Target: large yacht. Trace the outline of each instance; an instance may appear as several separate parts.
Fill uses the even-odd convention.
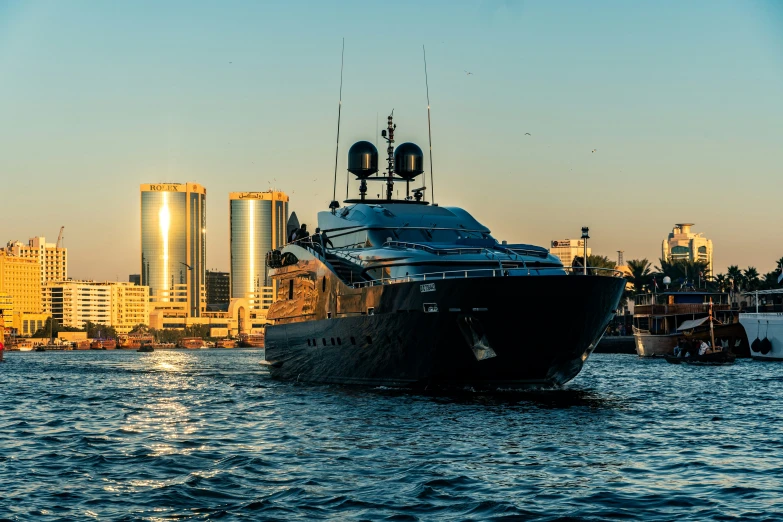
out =
[[[750,354],[753,359],[775,361],[783,360],[783,288],[750,293],[752,300],[749,308],[739,314],[739,320],[746,332],[748,339],[754,339],[750,344]]]
[[[500,242],[466,210],[425,202],[425,187],[410,190],[410,185],[423,170],[423,153],[415,143],[405,143],[393,148],[395,127],[390,116],[383,135],[388,143],[387,173],[378,176],[378,152],[374,145],[366,141],[355,143],[348,153],[348,170],[359,179],[359,198],[346,200],[342,207],[334,200],[329,210],[318,213],[318,225],[329,237],[325,245],[317,239],[294,242],[268,254],[267,261],[278,295],[268,311],[265,360],[273,378],[315,382],[416,388],[471,387],[475,389],[517,388],[560,385],[574,378],[600,339],[617,308],[626,281],[616,271],[565,267],[543,247]],[[385,182],[385,198],[367,198],[367,182]],[[394,199],[394,182],[406,184],[404,199]]]

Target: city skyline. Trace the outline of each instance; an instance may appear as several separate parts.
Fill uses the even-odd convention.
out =
[[[586,5],[488,2],[458,5],[435,3],[388,12],[384,6],[359,4],[336,7],[305,3],[274,6],[237,3],[230,9],[191,4],[97,6],[84,3],[5,3],[0,8],[0,66],[9,80],[0,85],[0,106],[6,115],[0,135],[8,149],[0,160],[4,181],[4,241],[53,236],[65,225],[64,245],[69,249],[69,276],[76,279],[121,280],[138,271],[139,213],[135,186],[153,180],[196,181],[221,201],[230,192],[277,189],[290,195],[290,209],[314,230],[316,213],[327,208],[332,194],[341,38],[347,39],[337,191],[339,201],[345,198],[345,154],[354,141],[375,138],[376,126],[394,108],[400,142],[412,141],[427,150],[426,103],[420,45],[426,45],[429,70],[436,202],[466,208],[498,238],[547,246],[552,239],[576,237],[582,225],[590,226],[592,252],[614,258],[615,250],[624,250],[626,259],[660,257],[660,243],[674,223],[693,222],[715,243],[715,272],[734,264],[770,271],[779,257],[783,234],[769,214],[780,205],[774,178],[783,163],[783,99],[783,6],[764,1],[751,4],[721,2],[659,3],[654,6],[601,3]],[[207,217],[207,267],[229,270],[228,208],[213,204]],[[384,21],[395,27],[395,46],[368,46],[354,28]]]

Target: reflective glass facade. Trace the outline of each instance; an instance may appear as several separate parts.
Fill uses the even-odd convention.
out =
[[[268,252],[285,244],[285,228],[288,218],[288,197],[282,192],[230,193],[230,245],[231,267],[231,298],[245,298],[249,295],[261,292],[263,287],[271,286],[265,260]]]
[[[205,245],[206,223],[206,190],[195,183],[179,184],[168,183],[164,184],[146,184],[141,186],[141,284],[150,287],[150,299],[153,305],[164,303],[177,304],[187,310],[189,316],[198,317],[202,309],[200,290],[205,281],[206,251]],[[172,295],[175,285],[187,285],[187,295],[183,296],[179,291],[176,296]]]

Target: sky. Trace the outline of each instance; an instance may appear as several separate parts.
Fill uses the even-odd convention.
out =
[[[434,197],[439,205],[464,207],[502,240],[548,246],[551,240],[578,237],[582,226],[589,226],[593,254],[658,260],[662,242],[675,223],[690,222],[714,242],[716,273],[733,264],[769,272],[783,255],[783,3],[774,0],[625,2],[611,1],[248,2],[116,2],[0,1],[0,243],[43,235],[53,243],[63,225],[71,278],[121,281],[140,270],[140,183],[197,181],[207,188],[207,266],[228,271],[228,192],[279,189],[291,195],[290,208],[312,229],[332,198],[342,39],[345,47],[337,184],[338,199],[345,199],[347,150],[357,140],[375,141],[377,127],[394,108],[398,142],[413,141],[427,151],[427,106],[422,50],[426,46],[432,121]],[[358,195],[358,184],[350,180],[350,196]]]

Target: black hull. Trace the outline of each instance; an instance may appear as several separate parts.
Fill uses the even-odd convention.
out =
[[[575,377],[601,337],[617,306],[625,284],[624,278],[564,275],[540,277],[508,277],[435,280],[435,290],[423,291],[422,282],[401,283],[385,286],[374,316],[365,314],[268,326],[266,330],[266,357],[273,378],[311,382],[398,387],[472,387],[479,389],[541,387],[562,385]]]

